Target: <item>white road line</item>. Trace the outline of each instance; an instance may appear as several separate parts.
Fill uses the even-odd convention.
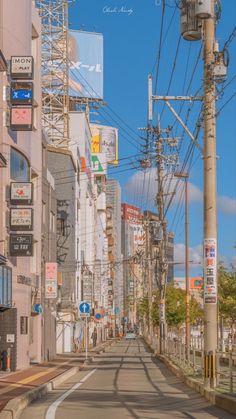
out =
[[[66,398],[83,384],[91,375],[95,373],[96,369],[95,369],[90,372],[82,379],[69,390],[60,396],[57,400],[53,402],[47,411],[45,419],[55,419],[55,417],[56,411],[59,406]]]

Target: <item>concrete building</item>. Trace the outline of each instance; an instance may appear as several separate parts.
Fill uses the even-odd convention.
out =
[[[124,259],[123,267],[124,289],[124,293],[125,319],[128,324],[134,326],[136,323],[138,298],[142,298],[142,287],[144,278],[143,271],[143,248],[145,241],[145,235],[143,223],[143,219],[140,208],[123,202],[121,206],[122,212],[122,252]]]
[[[42,301],[43,315],[42,324],[42,358],[46,361],[53,359],[56,354],[56,314],[57,306],[56,308],[57,298],[48,298],[46,291],[46,267],[48,263],[57,263],[57,236],[56,231],[57,209],[57,204],[55,186],[55,180],[48,168],[48,162],[47,137],[43,132],[42,165],[42,242],[42,270],[41,268],[42,275],[41,283]]]
[[[108,238],[108,244],[112,257],[114,263],[111,272],[111,279],[113,290],[113,314],[115,315],[115,319],[117,327],[120,327],[121,321],[124,315],[123,300],[123,273],[122,264],[123,266],[121,247],[121,188],[119,182],[113,179],[108,179],[106,192],[107,204],[108,213],[110,213],[110,219],[111,227]]]
[[[74,327],[77,316],[78,309],[77,305],[78,295],[77,272],[77,250],[75,245],[76,241],[76,231],[75,226],[77,214],[76,201],[77,166],[72,154],[68,149],[56,148],[48,145],[48,168],[54,179],[55,183],[55,190],[57,202],[56,222],[57,238],[57,256],[58,272],[60,279],[60,284],[58,288],[57,325],[57,353],[67,352],[71,352],[73,348],[74,334]]]
[[[1,301],[0,305],[3,309],[0,321],[0,350],[11,348],[11,369],[28,367],[31,362],[40,362],[42,358],[41,353],[42,330],[41,325],[42,318],[41,314],[41,222],[42,200],[41,194],[42,172],[41,101],[41,80],[40,37],[41,29],[39,16],[32,0],[10,0],[0,0],[0,49],[6,60],[11,60],[12,56],[34,57],[33,69],[34,103],[38,105],[32,109],[30,105],[24,112],[22,104],[16,109],[12,110],[12,118],[10,118],[11,99],[8,94],[12,77],[5,72],[0,72],[0,84],[2,88],[0,96],[0,151],[7,163],[7,168],[1,169],[0,182],[0,252],[3,265],[0,273],[7,272],[7,276],[1,275],[0,280],[6,288],[6,277],[8,282],[8,301]],[[10,182],[31,182],[33,186],[33,200],[24,212],[24,216],[28,215],[31,224],[33,215],[33,230],[24,231],[25,226],[21,226],[22,230],[16,232],[16,224],[10,226],[10,209],[19,229],[19,214],[23,209],[23,205],[14,205],[10,195]],[[28,116],[27,122],[24,118],[19,121],[14,118],[22,113]],[[24,68],[23,68],[17,78],[23,79]],[[25,186],[21,184],[21,191],[26,191]],[[31,193],[31,187],[29,183],[28,192]],[[33,122],[29,118],[33,114]],[[3,306],[7,303],[7,310]],[[17,188],[16,184],[12,189]],[[17,67],[17,57],[15,62]],[[11,240],[11,249],[9,244]]]

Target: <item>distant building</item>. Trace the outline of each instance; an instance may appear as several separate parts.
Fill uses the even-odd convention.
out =
[[[108,179],[106,187],[106,196],[108,216],[110,216],[111,228],[108,237],[108,249],[110,250],[114,264],[111,273],[111,280],[113,288],[113,293],[114,297],[113,308],[116,319],[117,324],[121,322],[121,317],[123,317],[123,273],[122,264],[121,241],[121,189],[120,185],[118,181],[112,179]]]

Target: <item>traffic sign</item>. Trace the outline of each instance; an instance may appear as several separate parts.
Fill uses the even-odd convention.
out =
[[[79,305],[79,309],[82,314],[89,314],[90,310],[90,305],[88,303],[84,302],[83,302]]]
[[[101,319],[101,314],[97,313],[95,316],[96,319],[99,320]]]

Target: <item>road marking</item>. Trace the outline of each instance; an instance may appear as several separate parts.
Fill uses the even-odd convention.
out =
[[[82,379],[69,390],[60,396],[57,400],[53,402],[47,411],[45,419],[55,419],[55,417],[56,411],[59,406],[66,398],[83,384],[91,375],[95,373],[96,369],[94,369],[89,373]]]

